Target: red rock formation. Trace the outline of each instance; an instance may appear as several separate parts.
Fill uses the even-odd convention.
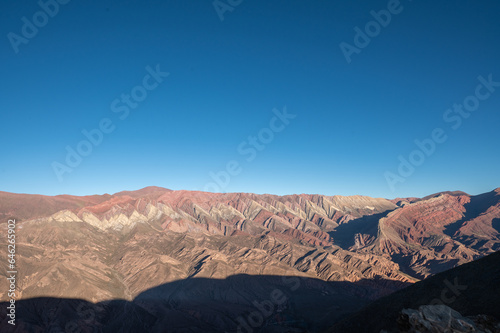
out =
[[[368,287],[365,297],[377,297],[392,290],[381,281],[410,282],[475,259],[499,248],[500,189],[475,197],[458,192],[437,194],[421,199],[410,198],[390,200],[356,196],[348,197],[312,195],[259,195],[247,193],[211,193],[191,191],[175,191],[153,187],[109,195],[81,197],[63,196],[53,197],[0,193],[0,216],[17,218],[23,231],[19,235],[20,259],[30,272],[19,286],[25,298],[60,289],[54,284],[69,283],[60,295],[86,297],[92,300],[100,300],[112,297],[132,297],[148,286],[195,275],[226,277],[236,273],[263,274],[305,275],[327,281],[363,281]],[[72,285],[81,279],[85,290]],[[105,289],[107,284],[114,285],[113,290]]]

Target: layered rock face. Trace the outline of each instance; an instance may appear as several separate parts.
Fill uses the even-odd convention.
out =
[[[387,200],[364,197],[328,197],[316,195],[273,196],[236,193],[224,194],[167,190],[159,188],[148,188],[135,192],[123,192],[110,196],[93,197],[88,206],[85,198],[71,197],[66,209],[58,210],[60,200],[68,201],[68,197],[43,197],[42,205],[49,202],[51,207],[41,210],[21,205],[19,209],[11,212],[12,218],[26,215],[25,211],[36,212],[34,218],[19,219],[17,235],[19,265],[26,269],[19,287],[23,298],[39,296],[76,297],[97,301],[113,298],[131,299],[141,292],[157,285],[191,277],[222,278],[237,274],[282,275],[295,275],[320,279],[326,281],[366,281],[367,289],[359,292],[370,298],[377,297],[417,280],[399,271],[398,265],[381,256],[353,252],[336,245],[330,233],[341,224],[366,215],[393,209],[397,207]],[[27,196],[28,205],[38,206],[39,198],[32,203],[31,196]],[[73,208],[83,201],[82,207]],[[55,212],[49,211],[52,206]]]
[[[364,246],[355,246],[350,248],[363,252],[389,255],[391,260],[399,264],[406,273],[418,278],[424,278],[496,251],[500,250],[500,189],[477,196],[469,196],[461,192],[440,194],[432,196],[403,205],[399,208],[392,211],[378,221],[376,233]]]
[[[0,223],[16,218],[17,264],[20,269],[18,285],[20,298],[47,297],[77,298],[93,302],[121,299],[131,301],[150,289],[161,285],[197,278],[223,280],[236,275],[295,276],[316,281],[314,289],[320,295],[342,294],[353,304],[378,298],[428,276],[478,258],[500,248],[500,189],[476,197],[461,193],[443,193],[421,199],[409,198],[391,200],[361,196],[288,195],[284,196],[231,193],[223,194],[172,190],[150,187],[137,191],[83,197],[22,195],[0,192]],[[6,278],[0,281],[0,300],[6,300]],[[251,305],[259,287],[254,285],[247,302]],[[230,302],[232,296],[218,298],[218,302]],[[1,228],[0,237],[6,239],[6,228]],[[0,253],[0,260],[7,260],[6,253]],[[233,304],[245,303],[240,300]]]

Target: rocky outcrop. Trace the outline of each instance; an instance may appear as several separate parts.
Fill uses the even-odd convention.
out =
[[[483,315],[478,315],[471,317],[463,317],[460,313],[445,305],[426,305],[418,307],[418,310],[410,309],[403,309],[398,320],[400,332],[405,333],[466,333],[470,332],[485,333],[500,332],[500,323],[494,317]]]

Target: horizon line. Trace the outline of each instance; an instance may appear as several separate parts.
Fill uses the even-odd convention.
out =
[[[56,194],[54,195],[38,193],[12,192],[0,190],[0,192],[12,194],[25,195],[34,195],[51,197],[64,196],[82,197],[91,196],[102,196],[106,195],[113,196],[123,192],[137,192],[142,190],[156,188],[159,190],[165,190],[175,192],[179,192],[183,191],[188,192],[193,192],[213,194],[244,194],[267,195],[282,197],[297,195],[317,195],[330,197],[337,196],[345,197],[360,196],[375,198],[381,198],[389,200],[392,200],[400,198],[418,198],[420,199],[426,197],[444,193],[455,193],[459,192],[464,195],[471,196],[475,196],[494,191],[500,187],[496,187],[489,191],[475,194],[471,194],[461,190],[445,190],[436,192],[423,196],[397,196],[393,198],[390,198],[360,194],[347,195],[337,194],[331,195],[319,193],[292,193],[284,194],[268,193],[246,192],[242,191],[228,192],[211,192],[199,190],[179,189],[171,189],[161,186],[151,185],[133,190],[123,190],[113,193],[104,193],[82,194],[78,195],[67,193]]]

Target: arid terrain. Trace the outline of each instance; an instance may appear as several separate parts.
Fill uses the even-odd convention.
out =
[[[422,198],[398,198],[392,200],[362,196],[289,195],[285,196],[232,193],[223,194],[172,190],[148,186],[142,190],[81,197],[67,195],[47,196],[0,192],[0,244],[6,244],[6,221],[16,219],[16,263],[18,271],[18,307],[16,331],[45,331],[51,328],[69,332],[75,327],[82,331],[93,332],[94,327],[110,332],[145,327],[150,331],[180,332],[321,331],[373,301],[434,275],[500,250],[500,188],[484,194],[472,196],[462,192],[442,192]],[[8,280],[4,269],[0,283],[0,301],[7,302]],[[0,312],[2,329],[7,327],[4,312]],[[0,260],[7,263],[7,251],[1,251]],[[87,309],[92,316],[80,316]]]

